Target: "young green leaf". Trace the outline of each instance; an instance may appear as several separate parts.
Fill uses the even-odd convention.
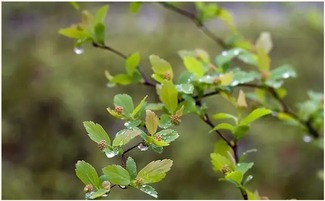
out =
[[[217,113],[211,117],[214,119],[230,119],[228,118],[235,120],[233,121],[237,122],[237,118],[234,116],[230,114],[226,113]]]
[[[262,49],[258,49],[258,69],[262,72],[268,72],[270,68],[270,59],[266,52]]]
[[[170,82],[164,82],[160,91],[159,97],[162,103],[164,103],[164,104],[166,108],[169,112],[169,113],[173,113],[176,109],[178,104],[178,93],[176,88],[174,84]]]
[[[146,99],[148,96],[147,94],[140,102],[132,112],[131,117],[135,117],[135,115],[136,115],[140,112],[141,114],[141,110],[143,110],[145,108],[146,104]]]
[[[102,23],[97,23],[94,28],[95,36],[95,41],[98,43],[103,45],[104,43],[105,45],[105,28],[106,28],[104,24]]]
[[[91,33],[90,35],[87,31],[83,30],[80,30],[76,28],[78,27],[72,26],[71,27],[65,28],[60,29],[58,32],[60,34],[69,38],[78,39],[82,40],[86,38],[91,37]]]
[[[233,80],[234,76],[232,72],[231,72],[224,74],[219,78],[221,82],[221,85],[226,86],[231,84]]]
[[[160,147],[169,146],[169,145],[170,144],[165,141],[161,139],[160,139],[156,136],[151,136],[147,138],[150,143]]]
[[[126,170],[122,167],[118,165],[108,165],[102,169],[103,173],[108,176],[109,181],[113,184],[122,185],[129,185],[130,183],[130,176],[127,170]]]
[[[99,8],[95,15],[95,23],[104,23],[104,20],[106,16],[107,12],[109,8],[109,5],[104,5],[106,6],[101,6],[103,7]]]
[[[110,81],[110,82],[121,85],[128,85],[132,83],[133,81],[132,82],[132,77],[131,77],[127,74],[118,74],[113,77],[112,78]]]
[[[114,96],[114,104],[115,106],[119,106],[123,107],[123,112],[121,112],[127,116],[130,116],[134,109],[133,101],[131,97],[129,95],[125,94],[119,94]]]
[[[232,172],[234,169],[235,171],[235,165],[231,159],[230,161],[227,157],[220,155],[222,154],[216,153],[212,153],[210,154],[211,162],[215,171],[219,171],[222,172],[224,167],[226,166],[230,168]]]
[[[90,195],[89,199],[94,199],[102,197],[103,195],[110,191],[111,190],[104,189],[103,188],[99,189],[99,190],[95,192]]]
[[[214,153],[217,153],[225,157],[228,157],[228,152],[232,150],[231,149],[227,143],[228,142],[226,142],[223,140],[218,140],[216,144],[214,146]]]
[[[162,59],[159,57],[155,55],[150,55],[149,58],[150,62],[152,66],[153,72],[159,75],[166,76],[168,73],[169,78],[171,78],[167,80],[172,80],[173,78],[173,73],[171,65],[166,60]]]
[[[239,92],[239,95],[237,101],[237,107],[240,108],[247,108],[247,106],[245,94],[241,89]]]
[[[79,6],[77,2],[68,2],[77,10],[79,10]]]
[[[146,110],[146,116],[145,121],[146,127],[149,133],[149,134],[154,135],[156,132],[158,127],[159,121],[159,119],[157,115],[153,112],[149,110]]]
[[[238,171],[234,171],[229,173],[225,176],[226,181],[227,180],[232,181],[236,183],[236,184],[240,186],[243,178],[243,173]]]
[[[83,123],[86,130],[88,134],[88,135],[91,139],[92,140],[97,143],[101,141],[101,140],[105,140],[107,144],[109,144],[110,146],[111,142],[110,139],[108,135],[101,125],[98,124],[91,121],[84,121]]]
[[[230,50],[224,51],[220,54],[220,55],[216,57],[216,64],[221,67],[222,66],[223,66],[228,63],[234,58],[240,54],[243,50],[244,49],[239,48],[235,48]]]
[[[126,70],[128,74],[128,75],[132,75],[136,70],[136,69],[138,66],[140,62],[140,54],[137,52],[136,52],[132,54],[126,59]]]
[[[203,76],[204,74],[204,69],[202,63],[200,61],[193,57],[185,57],[183,60],[185,66],[188,71],[192,73],[198,78]]]
[[[250,128],[250,126],[248,125],[238,125],[233,132],[233,133],[236,138],[236,139],[240,139],[246,135]]]
[[[228,130],[232,132],[234,131],[235,127],[232,125],[228,123],[223,123],[219,124],[213,128],[213,129],[208,132],[211,133],[214,131],[222,129],[224,130]]]
[[[173,124],[172,125],[170,115],[166,114],[162,114],[160,117],[159,123],[159,127],[162,128],[166,129],[167,128],[171,127]]]
[[[178,133],[174,130],[170,129],[164,129],[166,130],[162,130],[156,133],[156,135],[160,135],[163,141],[167,142],[168,143],[169,143],[175,140],[179,137]]]
[[[239,125],[247,125],[261,117],[269,114],[273,112],[269,109],[265,108],[258,108],[254,110],[244,118],[240,121]]]
[[[271,50],[273,46],[273,44],[271,38],[271,34],[268,32],[262,32],[256,42],[255,45],[257,49],[262,49],[268,54]]]
[[[94,167],[88,163],[84,161],[79,161],[76,163],[76,167],[75,171],[78,178],[86,185],[91,184],[97,191],[100,187],[100,184],[98,175]]]
[[[287,64],[286,64],[284,65],[283,65],[277,68],[272,70],[271,73],[271,79],[277,80],[278,79],[286,79],[291,77],[295,77],[297,76],[295,70],[292,68],[293,67]]]
[[[191,84],[178,84],[180,85],[175,85],[178,92],[181,92],[187,94],[192,94],[194,90],[194,86]]]
[[[150,163],[138,172],[137,178],[141,178],[143,182],[143,184],[154,183],[161,181],[166,175],[166,171],[167,173],[170,169],[173,163],[173,161],[169,159],[165,159],[163,160],[159,160],[150,162]]]
[[[116,134],[115,140],[114,138],[112,145],[115,146],[122,146],[126,144],[131,140],[142,133],[143,132],[139,129],[134,129],[132,130],[128,129],[124,129],[120,131]]]
[[[238,171],[242,172],[243,175],[251,168],[253,167],[254,163],[252,162],[248,163],[237,163],[236,167],[236,171]]]
[[[158,194],[154,188],[148,185],[142,185],[140,188],[141,191],[155,198],[158,198]]]
[[[126,164],[126,169],[128,172],[130,176],[131,181],[132,180],[136,178],[137,174],[137,169],[136,164],[133,158],[129,156],[127,159]]]

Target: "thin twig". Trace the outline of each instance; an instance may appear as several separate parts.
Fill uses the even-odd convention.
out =
[[[119,51],[107,45],[104,45],[93,42],[93,46],[97,48],[99,48],[107,50],[117,55],[125,60],[127,59],[127,56]],[[148,79],[142,70],[140,66],[138,66],[138,71],[139,71],[141,75],[144,80],[144,83],[143,84],[148,86],[155,87],[155,84]]]
[[[140,142],[135,145],[129,148],[122,153],[121,158],[121,163],[122,167],[126,168],[125,167],[126,163],[126,158],[125,157],[126,153],[127,153],[135,148],[143,142]]]

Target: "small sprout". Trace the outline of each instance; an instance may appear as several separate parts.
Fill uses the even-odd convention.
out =
[[[158,134],[157,133],[154,137],[157,141],[161,141],[162,139],[162,137]]]
[[[92,185],[93,184],[87,184],[84,188],[84,192],[89,193],[93,191],[94,189]]]
[[[102,140],[98,142],[98,147],[100,150],[104,150],[106,148],[107,144],[105,140]]]
[[[231,172],[231,170],[228,165],[224,165],[221,171],[222,171],[223,174],[227,174]]]
[[[213,83],[217,85],[221,84],[222,81],[221,80],[219,77],[216,77],[213,81]]]
[[[110,190],[111,185],[109,181],[103,181],[102,186],[105,190]]]
[[[121,115],[124,109],[122,106],[116,106],[114,110],[117,114]]]
[[[170,119],[171,117],[171,122],[175,125],[179,125],[181,122],[180,115],[178,114],[173,114],[175,115],[171,115]]]
[[[237,107],[240,108],[247,108],[247,105],[245,93],[241,90],[240,89],[239,95],[237,101]]]
[[[265,81],[266,80],[271,76],[271,73],[268,71],[262,71],[261,74],[261,80]]]
[[[142,178],[137,177],[135,183],[137,186],[142,186],[144,182]]]
[[[170,80],[171,80],[171,74],[168,72],[167,72],[163,74],[163,79]]]

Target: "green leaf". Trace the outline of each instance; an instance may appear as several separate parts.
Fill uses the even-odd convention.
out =
[[[285,64],[287,65],[283,65],[277,68],[272,70],[271,73],[271,79],[275,80],[280,79],[286,79],[292,77],[296,77],[296,73],[294,69],[293,70],[292,66]]]
[[[230,73],[226,73],[221,76],[220,76],[219,80],[220,78],[221,84],[222,86],[226,86],[231,84],[233,80],[233,78],[234,76],[232,72],[228,72]]]
[[[163,147],[155,145],[156,144],[149,144],[149,146],[154,152],[159,153],[159,154],[163,152]]]
[[[218,140],[216,144],[215,142],[214,149],[214,153],[217,153],[223,156],[228,158],[228,152],[232,150],[231,149],[227,143],[228,142],[226,142],[223,140]]]
[[[192,73],[198,78],[203,76],[204,74],[204,69],[202,63],[200,61],[193,57],[185,57],[183,60],[185,66],[188,71]]]
[[[107,110],[110,114],[116,118],[121,119],[122,117],[123,116],[118,113],[114,111],[116,110],[114,110],[110,109],[112,108],[107,108]]]
[[[208,132],[211,133],[214,131],[223,129],[224,130],[228,130],[232,132],[234,131],[235,127],[232,125],[228,123],[223,123],[219,124],[213,128],[213,129]]]
[[[160,91],[159,97],[161,101],[165,106],[169,113],[173,113],[176,109],[178,104],[178,93],[176,88],[174,84],[170,82],[164,82]]]
[[[146,105],[145,109],[148,110],[162,110],[164,106],[164,104],[162,103],[150,103]]]
[[[94,28],[95,36],[95,41],[100,44],[104,44],[105,42],[105,28],[106,28],[104,24],[102,23],[97,23]]]
[[[127,170],[126,170],[122,167],[118,165],[108,165],[102,169],[104,174],[108,176],[109,181],[113,184],[122,185],[129,185],[130,183],[130,176]]]
[[[250,127],[249,125],[238,125],[235,129],[233,133],[236,138],[236,139],[240,139],[245,136],[245,134],[249,131]]]
[[[223,20],[230,29],[234,32],[236,31],[235,25],[234,24],[232,16],[227,10],[223,9],[222,8],[218,15],[219,18]]]
[[[257,63],[258,57],[254,54],[250,52],[246,51],[242,51],[242,52],[237,58],[243,62],[250,65],[256,66],[258,65]]]
[[[216,153],[212,153],[210,154],[211,160],[211,162],[215,171],[219,171],[222,172],[222,169],[226,166],[227,166],[233,171],[235,168],[235,164],[231,161],[233,160],[229,160],[227,157],[220,155],[222,154]]]
[[[90,199],[94,199],[102,197],[103,195],[110,191],[111,190],[107,190],[102,188],[97,191],[91,194],[92,195],[88,198]]]
[[[234,58],[240,54],[243,50],[244,49],[239,48],[235,48],[230,50],[224,51],[219,55],[216,58],[216,62],[217,66],[221,67],[225,65],[227,63],[228,63]]]
[[[246,185],[249,181],[253,179],[253,176],[252,175],[248,175],[243,183],[243,185]]]
[[[101,140],[105,140],[108,145],[112,144],[111,143],[109,136],[106,132],[101,125],[98,124],[91,121],[84,121],[83,124],[88,134],[88,135],[91,139],[92,140],[97,143],[101,141]]]
[[[243,177],[243,173],[238,171],[234,171],[229,173],[225,176],[225,179],[230,180],[228,181],[233,181],[239,185],[240,187]]]
[[[259,78],[260,77],[259,73],[258,73],[254,71],[249,72],[241,71],[241,70],[237,68],[238,69],[234,69],[233,72],[234,76],[233,79],[234,80],[231,85],[234,86],[235,86],[239,84],[247,83],[255,80]]]
[[[115,75],[110,81],[110,82],[115,83],[121,85],[130,85],[128,84],[132,83],[132,79],[129,75],[125,74],[117,74],[119,75]]]
[[[112,145],[115,146],[122,146],[126,144],[131,140],[137,136],[141,134],[141,130],[139,129],[135,129],[131,130],[127,129],[124,129],[120,131],[116,134],[115,140],[114,138]]]
[[[159,57],[155,55],[150,55],[149,58],[150,62],[152,66],[153,72],[159,75],[165,75],[167,72],[170,76],[171,80],[173,79],[173,73],[171,65],[166,60],[162,59]]]
[[[236,124],[237,120],[238,119],[234,116],[230,114],[226,113],[217,113],[213,115],[212,118],[215,119],[229,119],[229,118],[234,120]]]
[[[148,185],[142,185],[140,188],[141,191],[153,197],[158,198],[158,194],[154,188]]]
[[[130,176],[131,181],[132,180],[136,178],[137,174],[137,169],[136,164],[133,158],[129,156],[127,159],[126,164],[126,169],[128,172]]]
[[[144,110],[144,109],[146,105],[146,99],[148,96],[147,94],[136,107],[132,112],[131,117],[136,117],[134,116],[140,112],[141,114],[140,110]]]
[[[92,36],[86,31],[84,30],[80,30],[76,28],[78,27],[71,26],[73,27],[64,28],[59,30],[58,33],[69,38],[78,39],[82,40],[83,39],[90,37]]]
[[[268,54],[271,50],[273,46],[273,44],[271,38],[271,34],[268,32],[262,32],[256,42],[255,47],[258,49],[262,49]]]
[[[136,69],[138,66],[140,62],[140,54],[137,52],[136,52],[132,54],[126,59],[126,72],[127,70],[128,75],[132,75],[136,70]]]
[[[95,15],[95,23],[103,23],[106,16],[107,12],[109,8],[109,5],[105,5],[98,9]]]
[[[139,172],[137,176],[138,177],[142,179],[144,184],[160,182],[166,175],[166,171],[167,173],[170,169],[173,163],[173,161],[169,159],[163,159],[165,160],[161,160],[153,161],[151,162],[142,169]]]
[[[236,171],[240,171],[243,175],[251,168],[253,167],[254,163],[252,162],[248,163],[237,163],[236,167]]]
[[[85,185],[90,184],[94,185],[93,186],[96,190],[100,188],[100,184],[98,175],[94,167],[88,163],[84,161],[80,161],[80,160],[76,163],[76,167],[75,171],[77,176]]]
[[[123,107],[123,112],[121,112],[127,116],[131,116],[129,115],[133,112],[134,108],[133,102],[131,97],[129,95],[125,94],[119,94],[114,96],[114,104],[115,106],[119,106]]]
[[[79,6],[77,2],[68,2],[75,8],[73,9],[79,10]]]
[[[162,139],[163,140],[168,143],[169,143],[175,140],[179,137],[178,133],[174,130],[170,129],[164,129],[166,130],[162,130],[156,133],[156,135],[160,135]]]
[[[270,68],[270,59],[266,52],[262,49],[258,49],[258,69],[262,72],[266,72],[264,71],[268,72]]]
[[[269,109],[265,108],[258,108],[254,110],[244,118],[240,121],[239,125],[247,125],[256,120],[262,117],[263,116],[267,115],[273,112]]]
[[[136,13],[137,13],[140,8],[141,8],[142,2],[130,2],[129,7],[129,12]]]
[[[159,121],[159,119],[157,115],[153,112],[149,110],[146,110],[146,117],[145,121],[146,127],[149,133],[149,134],[154,135],[156,132],[158,127]]]
[[[175,85],[178,92],[181,92],[187,94],[192,94],[194,90],[194,86],[191,84],[178,84],[180,85]]]
[[[168,145],[170,144],[165,141],[161,139],[157,140],[155,136],[150,136],[148,137],[147,138],[148,142],[157,146],[161,147],[166,146],[170,146]]]
[[[166,114],[162,114],[160,117],[159,123],[159,127],[162,128],[166,129],[167,128],[172,126],[173,124],[171,122],[170,115]]]
[[[191,83],[194,79],[194,77],[193,73],[187,71],[183,71],[179,77],[178,79],[178,83],[181,84],[187,84]]]

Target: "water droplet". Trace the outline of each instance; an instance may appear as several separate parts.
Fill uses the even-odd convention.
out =
[[[221,54],[223,55],[221,56],[227,56],[228,55],[227,51],[223,51]]]
[[[241,164],[237,164],[237,166],[241,166]]]
[[[238,85],[240,83],[236,80],[232,82],[231,85],[234,86]]]
[[[129,127],[130,125],[129,121],[128,123],[127,121],[124,125],[125,127]]]
[[[289,78],[290,76],[290,74],[289,73],[285,73],[281,76],[284,78]]]
[[[103,194],[102,197],[107,197],[109,195],[107,194]]]
[[[237,55],[241,52],[239,50],[235,50],[234,53],[236,55]]]
[[[75,49],[73,49],[75,53],[76,54],[80,55],[81,54],[84,52],[84,49],[80,46],[76,47],[73,48]]]
[[[120,188],[125,189],[126,189],[126,186],[122,185],[119,185]]]
[[[149,147],[144,145],[142,144],[144,143],[140,143],[138,146],[138,149],[140,149],[140,151],[145,151],[149,149]]]
[[[113,158],[116,154],[112,151],[110,152],[105,152],[105,154],[107,157],[108,158]]]
[[[278,113],[274,111],[273,110],[271,115],[276,117],[277,115],[278,117]]]
[[[303,140],[304,142],[308,143],[312,141],[312,137],[308,135],[304,135]]]

